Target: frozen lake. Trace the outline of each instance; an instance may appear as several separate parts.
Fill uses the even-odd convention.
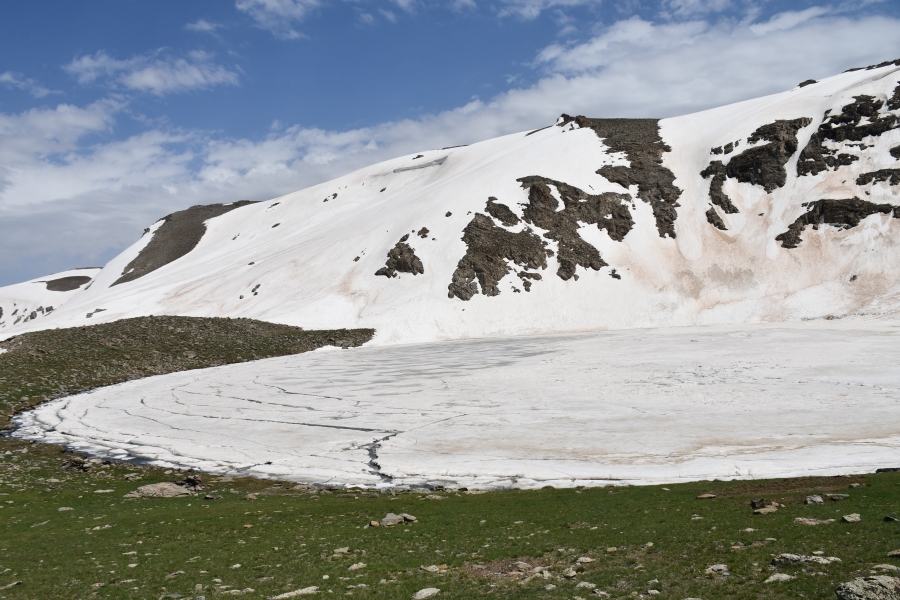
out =
[[[470,340],[324,351],[148,378],[50,402],[19,417],[18,436],[69,445],[83,451],[121,458],[139,458],[160,464],[309,482],[373,485],[415,485],[430,482],[472,487],[529,487],[671,482],[719,478],[749,478],[857,473],[900,464],[900,322],[858,320],[618,331],[565,335]]]

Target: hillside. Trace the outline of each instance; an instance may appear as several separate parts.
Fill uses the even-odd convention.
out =
[[[63,327],[149,315],[253,318],[312,329],[375,328],[377,344],[617,328],[780,321],[854,315],[896,315],[900,306],[900,219],[900,60],[805,83],[783,93],[672,119],[601,119],[562,115],[554,125],[461,147],[425,151],[368,167],[334,180],[266,202],[195,207],[167,216],[149,227],[141,239],[110,262],[49,315],[16,323],[5,316],[0,336],[49,327]]]

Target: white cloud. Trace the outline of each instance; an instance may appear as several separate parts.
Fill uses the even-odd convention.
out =
[[[552,8],[580,6],[583,5],[599,5],[603,0],[500,0],[499,7],[499,12],[500,16],[506,16],[513,15],[518,16],[524,19],[533,19],[539,16],[545,10]]]
[[[6,87],[10,87],[28,92],[32,97],[39,98],[43,98],[51,94],[60,94],[61,92],[52,90],[42,86],[32,79],[26,78],[19,74],[8,71],[0,74],[0,85]]]
[[[792,29],[797,26],[809,20],[830,13],[830,9],[822,7],[812,7],[802,11],[788,11],[774,15],[768,22],[751,25],[749,30],[758,35],[764,35],[772,32]]]
[[[787,89],[808,78],[819,78],[900,55],[900,19],[885,17],[858,19],[825,16],[802,22],[792,28],[754,34],[750,24],[711,24],[701,21],[678,24],[654,24],[634,19],[616,23],[579,45],[549,47],[540,53],[539,66],[547,72],[534,84],[440,113],[358,129],[335,131],[275,124],[264,139],[223,139],[209,132],[170,130],[151,124],[145,132],[114,143],[102,141],[124,104],[119,99],[80,108],[68,105],[16,114],[0,114],[0,272],[4,278],[42,275],[37,269],[58,269],[96,262],[138,239],[142,229],[164,214],[196,204],[244,199],[265,199],[312,185],[364,166],[405,153],[472,142],[550,124],[562,112],[599,117],[662,117],[683,114]]]
[[[187,24],[185,28],[190,31],[210,33],[215,33],[216,29],[222,28],[222,24],[213,23],[204,19],[200,19],[195,22]]]
[[[256,23],[260,27],[269,31],[277,37],[284,39],[296,39],[304,37],[293,29],[293,24],[303,21],[309,13],[320,6],[320,0],[236,0],[235,4],[237,9],[248,14]]]
[[[732,0],[667,0],[663,5],[673,13],[681,17],[688,17],[711,13],[721,12],[733,6]]]
[[[212,87],[219,85],[237,85],[239,80],[238,72],[213,62],[213,55],[202,51],[191,51],[186,58],[165,57],[158,58],[162,51],[158,51],[150,55],[141,55],[122,60],[115,59],[102,50],[93,55],[86,55],[75,59],[63,68],[76,78],[80,84],[92,84],[102,78],[107,78],[116,85],[126,89],[162,95]]]

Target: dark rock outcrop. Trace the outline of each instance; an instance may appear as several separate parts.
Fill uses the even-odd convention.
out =
[[[413,275],[424,274],[424,266],[420,259],[415,255],[415,251],[405,242],[409,239],[409,234],[405,234],[388,253],[388,257],[384,267],[375,272],[375,276],[384,276],[390,278],[396,277],[400,273],[409,273]]]
[[[49,291],[63,292],[70,291],[77,289],[91,281],[92,278],[88,276],[70,276],[56,279],[45,282],[46,288]]]
[[[596,172],[610,181],[628,188],[632,185],[637,185],[639,198],[651,205],[660,237],[675,237],[674,223],[677,218],[678,199],[682,192],[674,183],[675,175],[663,165],[662,155],[672,149],[660,138],[658,119],[592,119],[581,116],[562,115],[560,125],[574,121],[579,127],[592,129],[612,152],[624,152],[631,166],[603,166]]]
[[[778,120],[760,127],[747,139],[750,144],[762,141],[769,143],[748,149],[733,157],[725,167],[727,176],[739,181],[761,186],[769,193],[785,185],[787,176],[785,165],[798,149],[797,132],[802,128],[811,124],[812,120],[807,117],[790,120]]]
[[[900,185],[900,169],[882,169],[877,171],[860,174],[856,181],[857,185],[865,185],[874,182],[886,182],[890,185]]]
[[[898,160],[900,160],[900,146],[896,146],[896,147],[891,148],[889,152],[890,152],[891,156],[892,156]]]
[[[876,204],[857,198],[849,199],[824,199],[809,203],[807,212],[799,217],[789,226],[787,231],[778,235],[775,239],[782,242],[784,248],[796,248],[801,241],[801,235],[804,229],[811,224],[815,230],[820,225],[826,224],[836,226],[842,229],[847,229],[855,227],[865,218],[875,213],[888,214],[893,213],[895,218],[900,218],[899,208],[889,204]]]
[[[720,207],[727,214],[734,214],[739,212],[730,199],[723,191],[723,186],[727,175],[725,165],[720,161],[716,160],[711,162],[707,168],[701,171],[700,175],[705,179],[712,177],[710,184],[709,196],[713,204]]]
[[[707,221],[718,229],[725,231],[727,228],[721,218],[713,207],[710,207],[706,213]]]
[[[854,96],[854,102],[843,107],[840,113],[831,115],[827,113],[822,123],[800,155],[797,166],[798,176],[814,175],[827,170],[835,170],[841,166],[845,166],[857,161],[857,157],[826,146],[827,141],[839,144],[843,142],[859,142],[870,136],[876,137],[888,131],[900,127],[900,118],[890,113],[881,115],[880,110],[885,105],[883,101],[867,95]]]
[[[497,198],[491,196],[488,199],[485,211],[490,215],[499,221],[505,226],[510,227],[519,224],[520,220],[505,204],[498,204]]]
[[[467,252],[459,262],[448,287],[448,297],[467,301],[478,293],[480,284],[481,293],[488,296],[497,296],[500,292],[497,284],[510,270],[507,261],[530,270],[546,269],[547,265],[546,258],[554,253],[546,248],[546,243],[530,229],[515,233],[495,225],[490,217],[477,212],[464,230],[462,240],[467,246]]]
[[[529,190],[529,202],[523,209],[523,218],[526,222],[546,230],[544,237],[557,241],[559,269],[556,274],[565,281],[575,276],[576,266],[597,270],[607,265],[596,248],[582,239],[578,232],[581,223],[596,225],[598,229],[605,230],[612,240],[621,241],[634,225],[627,203],[630,197],[626,194],[607,193],[592,195],[568,184],[537,176],[518,179],[524,188]],[[559,203],[550,190],[552,184],[557,190],[565,206],[559,211]]]
[[[154,232],[151,240],[144,248],[125,268],[121,276],[112,284],[113,286],[135,280],[168,264],[189,253],[198,245],[206,230],[205,221],[219,216],[237,208],[254,203],[243,199],[242,201],[226,204],[198,205],[163,217],[164,223]]]

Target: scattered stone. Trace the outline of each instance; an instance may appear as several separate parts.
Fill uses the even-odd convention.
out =
[[[1,586],[0,585],[0,590],[5,590],[22,584],[22,581],[14,581],[14,582]]]
[[[577,559],[578,564],[579,563],[590,563],[595,561],[591,558],[586,556],[582,556]]]
[[[697,496],[697,499],[712,499],[717,498],[715,494],[708,493],[704,493]]]
[[[573,568],[569,567],[562,572],[562,575],[567,578],[573,578],[577,576],[577,573]]]
[[[577,589],[579,588],[592,589],[596,588],[596,584],[584,581],[578,583],[575,587]]]
[[[185,571],[181,570],[177,571],[169,574],[165,576],[165,579],[173,579],[180,575],[185,574]]]
[[[247,493],[244,498],[248,500],[255,500],[258,498],[257,494],[253,493]]]
[[[824,502],[822,496],[818,495],[811,495],[806,497],[805,504],[823,504]]]
[[[437,588],[424,588],[415,593],[412,597],[412,600],[424,600],[435,596],[439,594],[440,590]]]
[[[814,526],[816,525],[833,523],[836,520],[832,519],[825,519],[797,517],[793,521],[798,524]]]
[[[777,508],[773,506],[768,506],[754,510],[754,514],[761,514],[759,515],[771,514],[777,512]]]
[[[862,577],[841,584],[836,588],[835,592],[839,600],[895,600],[900,597],[900,578],[885,576]]]
[[[311,586],[283,594],[280,594],[276,596],[269,596],[268,600],[287,600],[290,598],[296,598],[299,596],[309,596],[313,594],[318,594],[319,590],[318,586],[312,585]]]
[[[848,499],[851,497],[847,494],[830,494],[826,497],[831,501],[839,501]]]
[[[349,552],[349,547],[341,547],[343,548],[338,548],[333,551],[334,554],[337,555],[341,554],[345,554]]]
[[[604,591],[596,589],[594,589],[591,594],[601,597],[605,598],[609,598],[610,594]]]
[[[203,499],[206,500],[217,500],[222,498],[222,496],[221,495],[213,494],[206,494]]]
[[[730,572],[726,564],[716,564],[710,566],[706,569],[705,573],[709,575],[716,575],[724,577],[730,576]]]
[[[764,583],[769,583],[789,581],[795,579],[795,577],[787,574],[781,573],[776,573],[764,581]]]
[[[75,509],[72,507],[61,507],[57,510],[61,512],[66,511],[71,511]]]
[[[417,522],[417,518],[406,513],[402,513],[398,515],[393,513],[389,513],[380,521],[380,526],[393,526],[401,523],[410,522]]]
[[[884,517],[884,522],[896,522],[900,521],[898,518],[891,516],[890,517],[889,515]]]
[[[871,569],[876,570],[889,571],[896,572],[900,572],[900,567],[890,564],[879,564],[881,565],[876,565]]]
[[[351,571],[358,570],[365,568],[367,566],[366,563],[359,562],[354,564],[347,568]]]
[[[434,565],[429,565],[427,566],[420,566],[420,569],[427,572],[433,573],[440,572],[441,570],[440,566]]]
[[[192,495],[190,491],[184,487],[172,482],[163,482],[159,483],[142,486],[124,496],[127,498],[170,498],[188,496]]]
[[[552,584],[548,584],[544,586],[544,589],[548,591],[551,591],[557,587],[556,585]]]
[[[606,552],[610,553],[615,552],[617,551],[617,547],[607,547],[606,550]]]
[[[888,552],[887,556],[890,557],[900,558],[900,549]]]
[[[779,567],[791,564],[799,564],[804,563],[826,565],[843,562],[838,557],[811,556],[787,553],[783,553],[773,558],[770,564],[774,567]]]
[[[842,522],[851,523],[857,523],[861,521],[861,516],[857,513],[853,513],[851,514],[842,516]]]

